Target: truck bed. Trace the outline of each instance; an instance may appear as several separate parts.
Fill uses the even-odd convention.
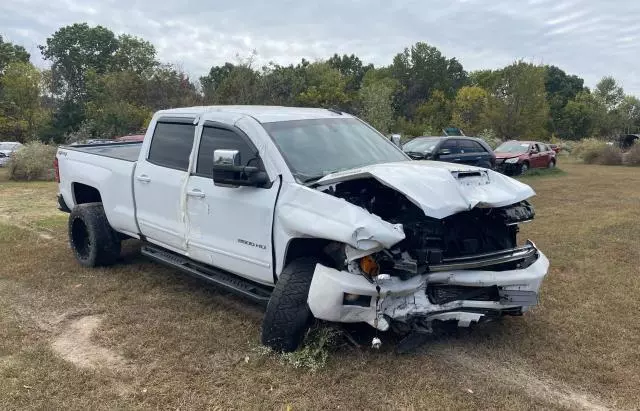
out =
[[[142,142],[124,142],[120,143],[91,144],[81,145],[72,145],[61,147],[67,150],[72,150],[123,160],[133,162],[137,161],[142,146]]]

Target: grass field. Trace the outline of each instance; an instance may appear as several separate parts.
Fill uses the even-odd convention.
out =
[[[403,409],[637,409],[640,399],[640,169],[566,164],[562,173],[524,177],[535,189],[536,221],[523,227],[522,238],[531,238],[550,257],[552,268],[542,287],[541,304],[526,316],[483,325],[468,333],[439,337],[410,355],[396,355],[388,337],[381,336],[386,343],[380,351],[336,345],[325,367],[315,372],[294,367],[275,356],[262,356],[257,349],[262,312],[247,302],[198,283],[137,256],[135,244],[127,244],[121,265],[105,269],[83,269],[75,262],[66,242],[66,216],[55,209],[55,184],[0,182],[0,409]]]

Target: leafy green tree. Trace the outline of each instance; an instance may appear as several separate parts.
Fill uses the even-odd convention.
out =
[[[484,69],[486,70],[477,70],[470,73],[468,81],[470,85],[480,87],[486,90],[492,90],[497,87],[501,74],[499,70]]]
[[[297,65],[282,66],[272,63],[263,68],[260,78],[260,88],[258,101],[262,104],[273,105],[293,106],[297,104],[297,98],[306,88],[306,68],[310,62],[303,60]]]
[[[216,88],[212,99],[215,104],[256,104],[259,93],[259,74],[249,66],[245,65],[239,65],[234,67]]]
[[[44,58],[52,63],[51,67],[54,91],[69,100],[78,101],[83,101],[85,90],[84,86],[86,73],[91,70],[99,74],[106,73],[113,64],[113,57],[118,49],[118,41],[113,32],[102,26],[91,27],[86,23],[78,23],[68,26],[62,27],[46,40],[46,44],[39,46]]]
[[[195,86],[190,80],[189,76],[181,70],[169,64],[161,64],[154,68],[146,81],[145,106],[149,108],[153,111],[177,107],[184,107],[202,104],[202,97],[197,91]]]
[[[35,139],[39,129],[46,120],[47,112],[41,107],[41,72],[29,62],[15,61],[5,67],[4,73],[0,80],[0,134],[8,136],[12,139],[23,143]]]
[[[637,133],[640,129],[640,99],[634,96],[626,95],[618,107],[618,111],[620,118],[623,131],[628,134],[631,133]]]
[[[392,105],[392,97],[396,87],[395,81],[389,78],[376,81],[370,81],[360,89],[359,96],[361,103],[361,114],[364,119],[375,128],[383,133],[388,133],[393,125],[394,115],[394,111]]]
[[[204,99],[206,103],[213,103],[216,90],[230,74],[235,68],[234,64],[227,62],[222,66],[212,66],[207,76],[200,77],[200,81],[204,95]]]
[[[458,89],[467,83],[467,74],[460,63],[454,58],[448,59],[436,48],[425,43],[419,42],[395,56],[391,68],[392,76],[400,83],[400,88],[396,98],[397,109],[402,113],[412,118],[416,113],[418,107],[431,98],[432,93],[436,90],[441,90],[446,98],[453,99]]]
[[[146,126],[146,121],[151,115],[151,110],[146,105],[146,79],[134,71],[123,71],[113,72],[102,75],[90,71],[87,75],[87,88],[88,100],[85,106],[86,125],[93,135],[103,138],[109,138],[119,136],[138,131]]]
[[[365,66],[359,58],[353,54],[340,56],[335,54],[327,60],[329,66],[338,70],[347,80],[346,90],[350,92],[355,92],[361,88],[363,78],[367,71],[373,68],[373,65],[371,64]]]
[[[297,101],[299,105],[311,107],[319,107],[345,109],[349,106],[349,97],[346,92],[346,79],[337,69],[333,68],[326,62],[316,62],[308,65],[305,69],[307,88],[298,95]]]
[[[602,104],[603,104],[608,111],[615,109],[622,101],[624,97],[624,90],[619,86],[614,78],[609,76],[606,76],[601,79],[596,86],[593,93],[594,97]]]
[[[561,116],[559,122],[559,127],[566,138],[576,140],[583,138],[590,137],[594,134],[596,129],[598,118],[605,114],[603,106],[599,105],[590,92],[582,91],[577,94],[575,98],[569,101],[562,110]]]
[[[126,34],[122,34],[117,39],[117,48],[113,57],[111,71],[130,71],[140,74],[153,68],[158,64],[156,60],[156,51],[154,46],[149,42],[140,38]]]
[[[546,101],[545,80],[545,71],[543,67],[519,61],[498,71],[497,80],[494,86],[490,91],[488,117],[490,128],[494,129],[500,138],[541,138],[547,135],[546,128],[549,112],[548,105]]]
[[[30,59],[30,55],[24,47],[7,42],[4,41],[2,35],[0,35],[0,75],[4,73],[5,69],[10,63],[17,62],[27,63]]]
[[[429,100],[418,107],[415,117],[420,124],[427,124],[436,130],[441,130],[450,125],[453,106],[453,102],[446,97],[443,91],[439,90],[434,90]]]
[[[549,126],[549,131],[564,137],[566,132],[559,127],[562,116],[563,110],[569,100],[574,99],[576,95],[584,89],[584,80],[578,76],[572,75],[568,75],[562,70],[555,66],[546,66],[546,73],[545,86],[550,113]]]
[[[477,86],[467,86],[461,88],[458,92],[455,100],[452,118],[453,125],[463,129],[468,134],[477,135],[485,129],[487,125],[487,113],[489,96],[486,90]]]

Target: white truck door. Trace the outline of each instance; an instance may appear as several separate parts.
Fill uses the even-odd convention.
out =
[[[138,161],[134,174],[134,194],[136,203],[137,219],[141,233],[151,242],[179,252],[186,252],[186,231],[184,195],[184,190],[188,177],[189,158],[192,150],[196,128],[193,118],[160,118],[156,124],[149,148],[145,158]]]
[[[281,180],[275,176],[269,176],[273,182],[269,188],[215,186],[212,177],[213,152],[219,149],[239,150],[241,164],[265,168],[257,155],[258,151],[249,137],[237,128],[219,123],[205,122],[197,152],[196,166],[187,184],[188,256],[194,259],[226,270],[233,273],[260,283],[273,284],[272,233],[273,213]]]

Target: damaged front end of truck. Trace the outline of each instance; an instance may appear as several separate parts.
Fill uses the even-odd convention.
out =
[[[324,236],[336,240],[324,251],[331,256],[332,264],[317,264],[307,301],[315,318],[335,322],[365,322],[383,332],[390,329],[400,332],[430,332],[437,321],[453,323],[461,327],[507,315],[520,315],[538,302],[538,294],[541,283],[548,270],[549,262],[532,241],[518,241],[519,225],[530,221],[535,217],[533,206],[526,200],[535,194],[527,185],[489,170],[443,163],[421,162],[407,162],[376,165],[326,176],[314,185],[313,190],[332,198],[323,211],[329,220],[340,219],[340,224],[322,222],[315,214],[315,224],[321,232],[321,226],[344,228],[351,220],[351,238]],[[290,210],[294,209],[294,201],[289,203]]]

